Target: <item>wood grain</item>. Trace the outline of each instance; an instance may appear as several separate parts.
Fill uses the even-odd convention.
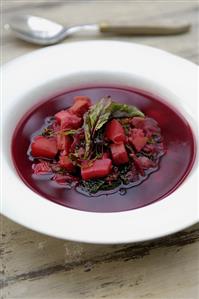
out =
[[[131,298],[131,290],[136,293],[136,298],[159,298],[158,296],[163,295],[160,298],[197,298],[197,276],[191,274],[196,274],[198,266],[197,262],[198,256],[198,244],[199,235],[198,226],[195,226],[185,231],[163,238],[149,242],[135,244],[106,246],[77,243],[60,240],[38,234],[16,224],[7,219],[4,219],[4,231],[2,237],[2,244],[0,248],[3,261],[3,267],[4,277],[1,281],[1,285],[4,298],[55,298],[56,294],[60,294],[58,298],[64,298],[65,293],[71,298],[104,298],[103,296],[110,298]],[[191,290],[192,297],[186,297]],[[171,297],[175,294],[179,295],[183,297]],[[151,283],[153,287],[151,292],[149,291]],[[15,294],[14,297],[9,297],[10,294]],[[184,283],[186,287],[183,288]]]
[[[135,244],[106,246],[78,243],[60,240],[39,234],[23,227],[2,216],[1,221],[1,243],[0,247],[1,259],[1,276],[0,283],[2,299],[22,298],[26,299],[55,298],[79,299],[84,298],[90,298],[139,299],[143,298],[164,299],[199,299],[199,241],[199,224],[173,235],[149,242]],[[7,28],[10,18],[17,13],[26,13],[45,17],[66,25],[107,21],[113,24],[142,24],[146,25],[165,24],[169,22],[180,22],[184,21],[192,23],[192,29],[189,33],[177,36],[159,37],[105,37],[100,35],[96,36],[91,35],[87,36],[81,34],[64,41],[62,43],[88,39],[110,39],[125,40],[157,47],[178,55],[196,63],[199,61],[198,40],[198,12],[199,6],[198,1],[100,1],[93,0],[88,1],[23,1],[17,0],[7,1],[2,1],[1,13],[3,26],[2,35],[2,53],[1,61],[4,63],[19,56],[39,48],[16,39]]]

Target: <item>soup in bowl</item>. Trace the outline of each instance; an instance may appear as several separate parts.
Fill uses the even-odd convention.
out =
[[[13,136],[12,145],[12,155],[15,166],[22,180],[33,190],[45,198],[68,207],[87,211],[100,212],[108,212],[123,211],[142,207],[164,198],[175,190],[183,181],[191,170],[195,156],[194,136],[189,124],[184,116],[178,109],[162,99],[150,94],[145,90],[139,90],[134,87],[128,88],[115,85],[116,86],[91,86],[67,90],[44,101],[40,102],[25,114],[17,126]]]

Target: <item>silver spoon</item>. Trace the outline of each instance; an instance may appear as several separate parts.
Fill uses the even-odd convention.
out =
[[[12,18],[9,25],[17,37],[21,39],[35,44],[44,45],[51,45],[57,43],[70,36],[78,32],[83,31],[91,31],[95,33],[99,32],[112,34],[123,35],[171,35],[184,33],[190,30],[190,24],[177,25],[157,26],[144,26],[126,25],[128,26],[120,25],[117,26],[113,25],[109,25],[108,23],[94,24],[80,25],[69,27],[65,27],[55,22],[40,17],[28,15],[19,15]]]

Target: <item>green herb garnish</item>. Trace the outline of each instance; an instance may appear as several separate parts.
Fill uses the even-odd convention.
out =
[[[98,131],[108,120],[111,114],[111,107],[112,101],[110,97],[105,97],[100,100],[94,105],[91,108],[85,115],[84,120],[85,141],[85,159],[89,158],[92,149],[93,141],[96,131]]]
[[[112,102],[111,108],[112,112],[111,117],[115,118],[132,117],[138,116],[140,117],[144,117],[144,115],[139,109],[132,105],[122,104],[114,102]]]

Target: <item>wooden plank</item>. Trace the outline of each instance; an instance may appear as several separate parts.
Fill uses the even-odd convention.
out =
[[[159,248],[169,248],[174,246],[183,247],[189,244],[195,243],[199,237],[198,224],[185,231],[180,232],[171,236],[154,241],[127,245],[115,245],[109,246],[86,244],[75,242],[65,241],[46,236],[29,230],[12,222],[4,217],[2,217],[3,229],[2,240],[0,250],[3,263],[6,267],[8,276],[13,276],[12,273],[14,273],[14,278],[10,280],[18,279],[22,273],[25,278],[27,272],[27,259],[24,259],[24,255],[28,258],[32,273],[36,273],[39,270],[51,268],[54,266],[67,265],[70,269],[87,262],[91,259],[97,264],[101,261],[111,261],[130,257],[139,258],[149,254],[151,250]],[[13,258],[17,260],[17,264],[13,263]]]
[[[8,249],[2,253],[6,277],[2,290],[5,298],[54,298],[58,293],[60,298],[100,298],[197,298],[198,290],[197,286],[198,280],[197,275],[191,275],[198,272],[198,241],[199,236],[198,231],[198,226],[193,227],[186,231],[164,238],[155,241],[136,244],[107,246],[76,243],[59,240],[44,236],[28,231],[20,226],[14,225],[11,221],[4,236],[4,247]]]

